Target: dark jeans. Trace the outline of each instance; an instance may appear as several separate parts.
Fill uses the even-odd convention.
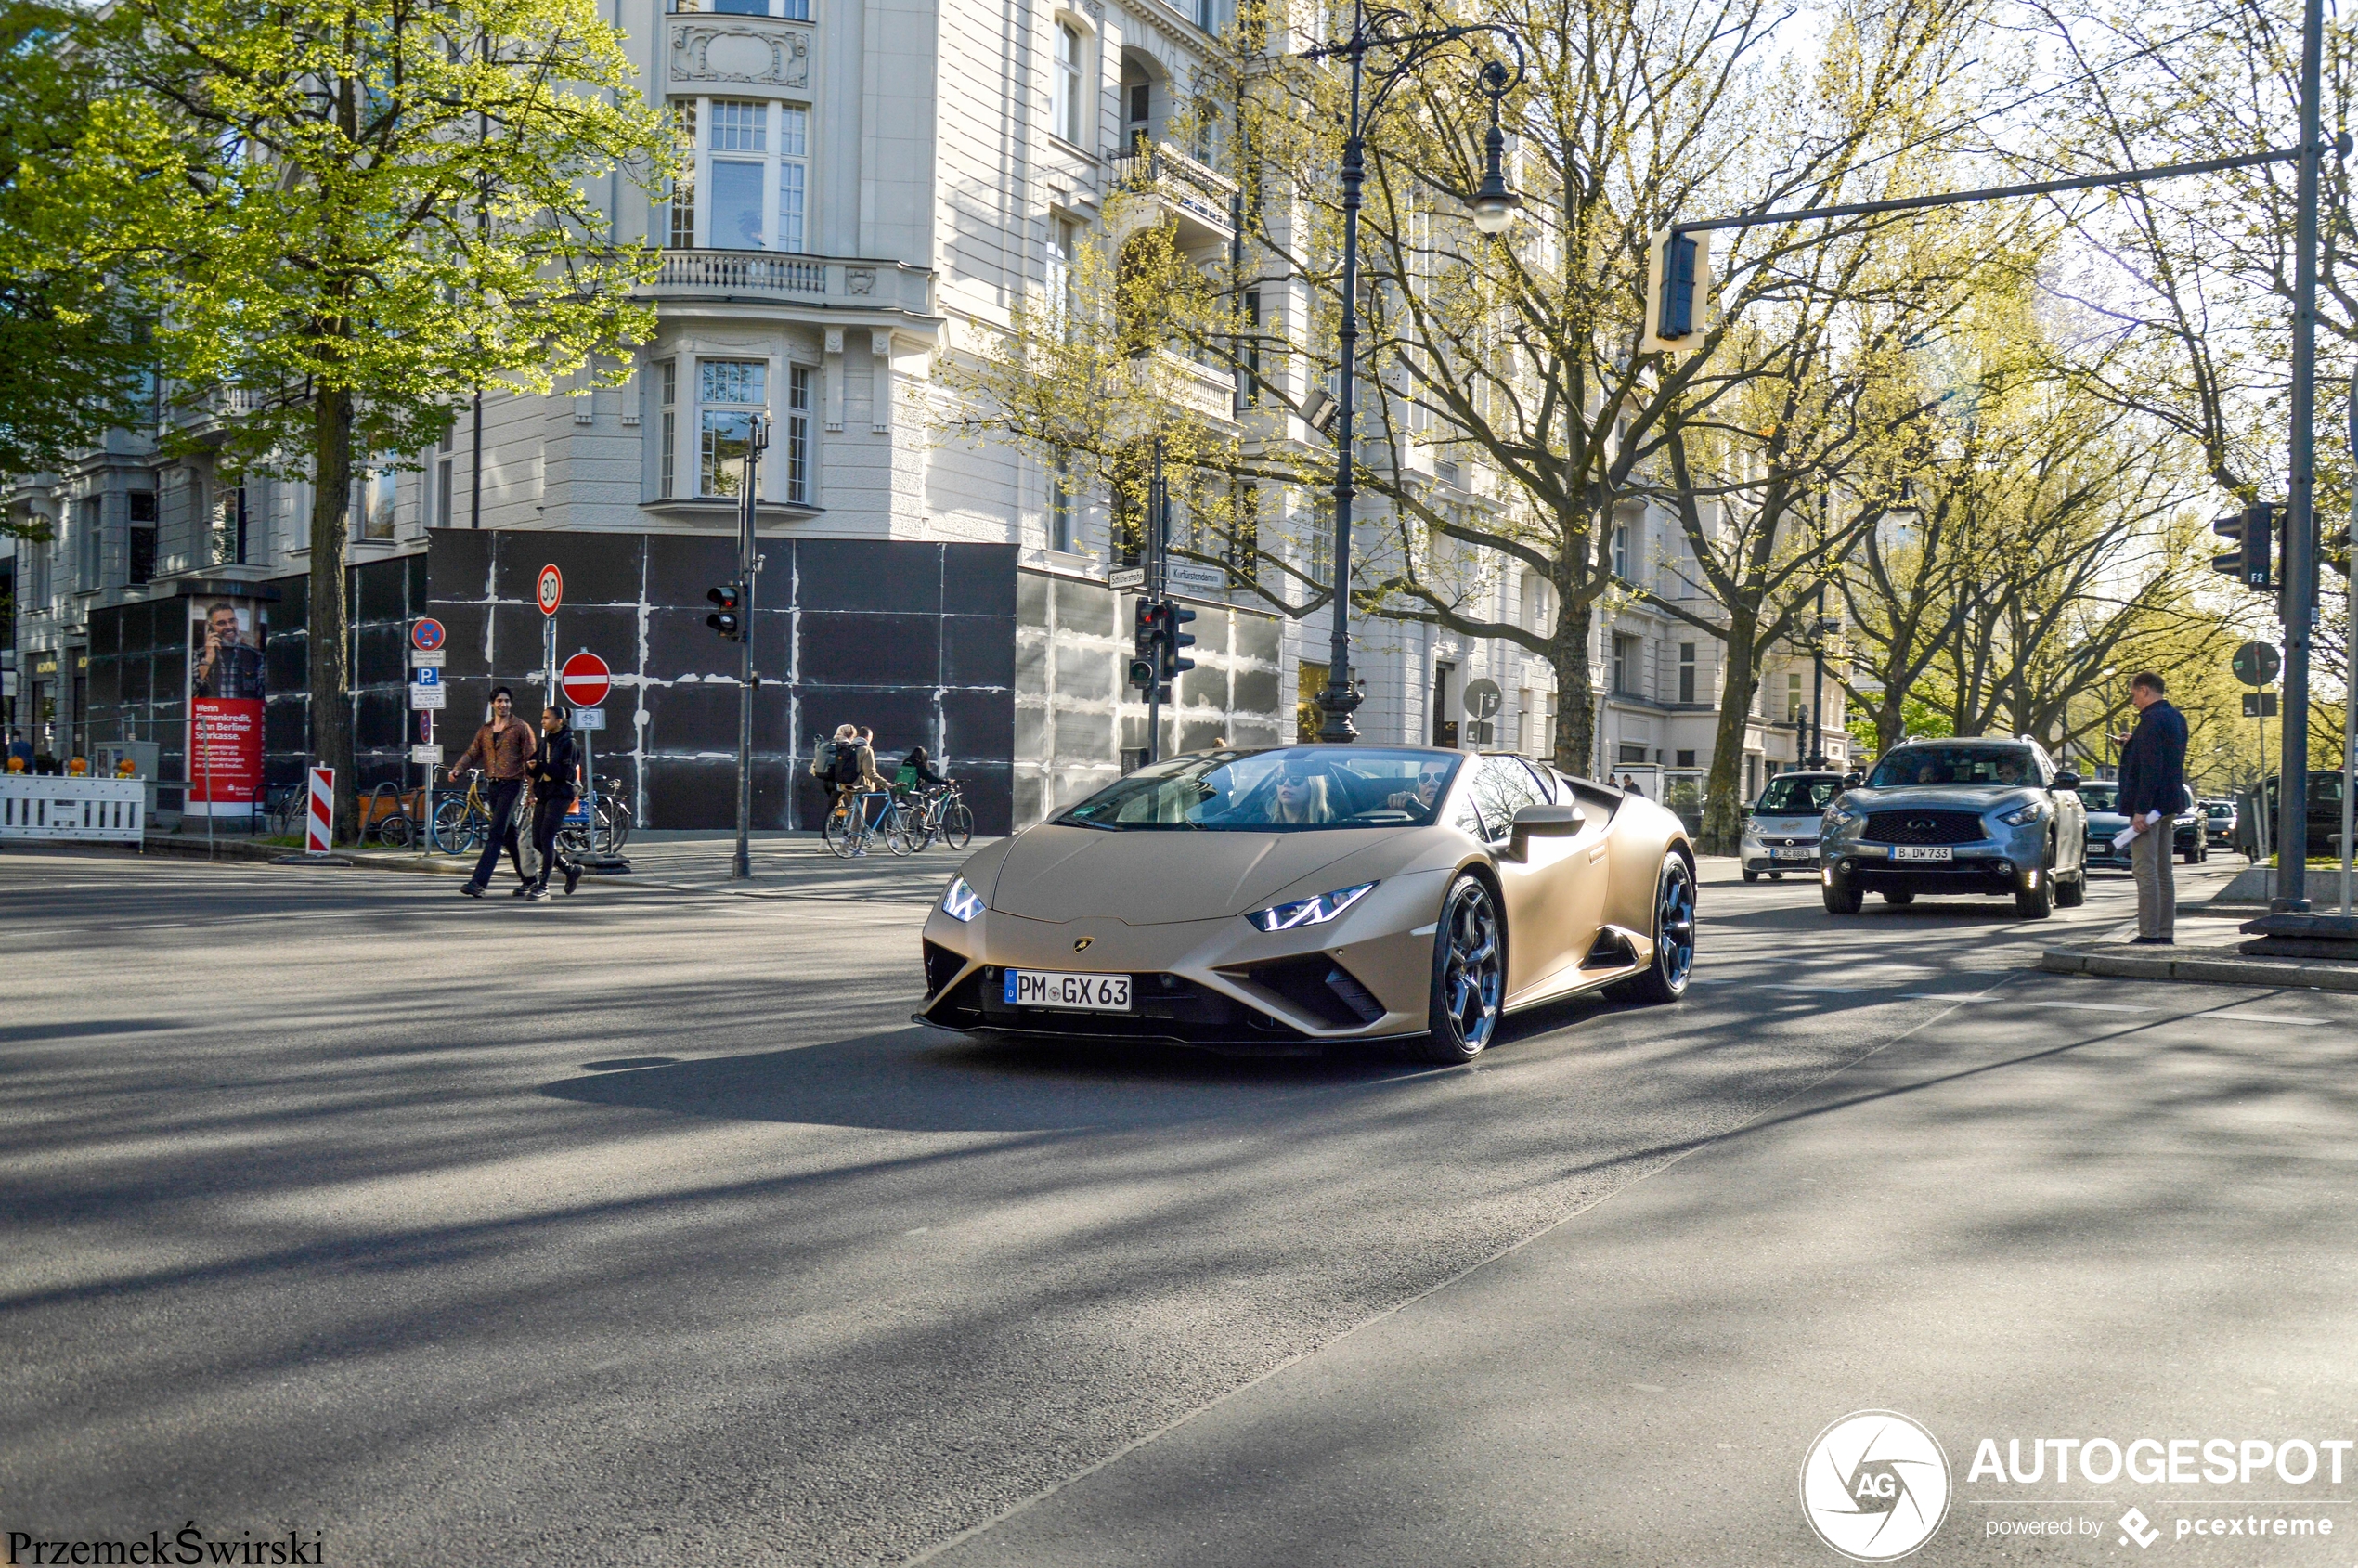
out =
[[[514,862],[521,881],[523,875],[514,820],[524,784],[524,780],[496,780],[488,782],[488,804],[491,814],[490,831],[472,877],[475,886],[487,888],[503,848]]]
[[[536,885],[546,888],[552,869],[562,872],[570,864],[556,845],[557,836],[572,806],[569,797],[539,800],[534,818],[533,842],[541,862]]]

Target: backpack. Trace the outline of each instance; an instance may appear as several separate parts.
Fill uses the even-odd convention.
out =
[[[861,746],[856,743],[844,743],[836,745],[830,770],[831,781],[839,785],[849,786],[857,785],[863,776],[861,765]]]
[[[816,780],[831,781],[833,773],[833,762],[836,743],[831,740],[821,743],[815,749],[812,760],[809,768],[809,774]]]

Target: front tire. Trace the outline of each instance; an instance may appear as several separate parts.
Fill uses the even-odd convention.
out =
[[[1843,915],[1857,915],[1862,911],[1863,894],[1859,888],[1837,883],[1827,883],[1822,888],[1823,905],[1828,914]]]
[[[1742,874],[1743,881],[1747,883],[1755,883],[1759,880],[1760,873],[1751,870],[1744,870]]]
[[[1646,971],[1614,986],[1616,996],[1645,1004],[1659,1004],[1679,1001],[1691,979],[1695,950],[1694,925],[1696,892],[1693,874],[1683,856],[1674,852],[1666,856],[1658,877],[1653,928],[1653,958]]]
[[[1894,889],[1884,893],[1883,897],[1885,902],[1892,905],[1903,907],[1913,904],[1916,895],[1912,889]]]
[[[1489,1044],[1503,1007],[1504,934],[1494,895],[1481,878],[1462,875],[1451,887],[1435,928],[1428,1034],[1415,1051],[1420,1059],[1439,1066],[1468,1064]]]
[[[2028,919],[2045,919],[2051,915],[2054,906],[2054,881],[2052,862],[2042,869],[2033,888],[2018,888],[2015,896],[2017,917]]]

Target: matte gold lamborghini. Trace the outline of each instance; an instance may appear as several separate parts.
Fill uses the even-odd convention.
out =
[[[1460,1064],[1483,1050],[1505,1012],[1607,987],[1639,1001],[1673,1002],[1684,993],[1694,959],[1694,851],[1678,818],[1639,796],[1568,777],[1518,757],[1405,747],[1321,745],[1196,754],[1144,768],[1035,827],[977,853],[952,881],[923,932],[927,999],[916,1020],[962,1031],[1161,1041],[1218,1047],[1296,1048],[1366,1041],[1404,1044],[1427,1060]]]

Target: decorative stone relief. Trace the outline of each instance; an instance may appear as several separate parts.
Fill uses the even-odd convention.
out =
[[[870,331],[870,345],[873,357],[872,384],[872,434],[889,434],[892,428],[892,403],[896,394],[892,368],[893,334],[889,330],[876,329]]]
[[[844,329],[837,327],[824,328],[823,371],[825,385],[824,427],[827,432],[841,432],[844,427],[844,374],[843,356],[845,346]]]
[[[845,273],[847,293],[853,295],[873,295],[876,277],[875,269],[868,267],[848,267]]]
[[[758,32],[711,25],[676,25],[672,31],[671,79],[676,82],[756,84],[789,88],[806,88],[809,83],[810,39],[809,32],[784,30]]]

